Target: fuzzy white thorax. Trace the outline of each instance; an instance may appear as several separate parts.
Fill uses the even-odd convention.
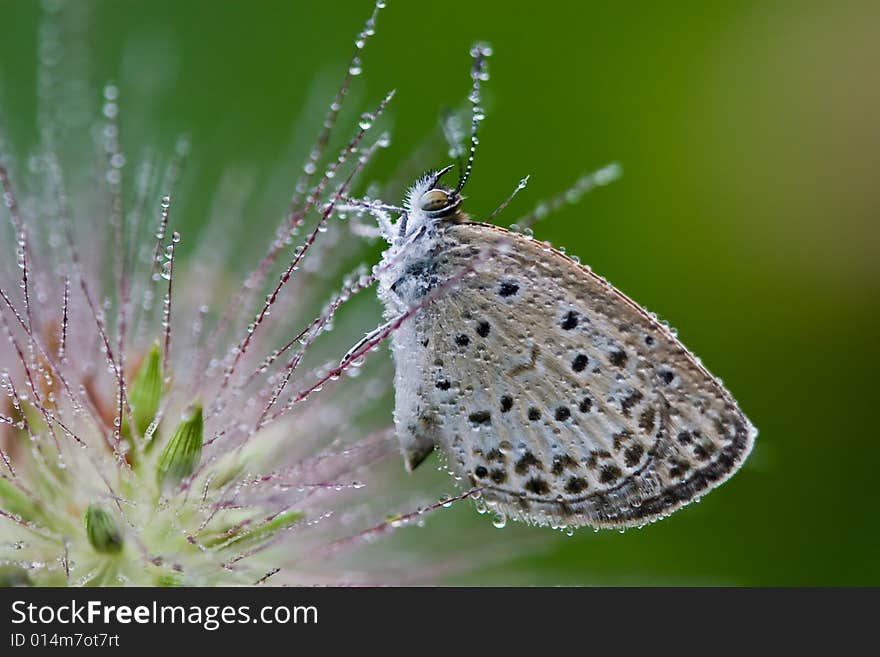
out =
[[[383,236],[389,244],[375,270],[378,278],[378,295],[384,306],[386,318],[391,319],[406,311],[428,291],[424,288],[427,284],[424,275],[413,275],[415,271],[421,269],[420,264],[427,264],[437,244],[438,226],[449,218],[432,216],[421,209],[420,201],[425,194],[436,187],[437,172],[430,172],[417,180],[406,193],[404,207],[405,212],[390,226],[393,232],[389,235],[380,221]]]

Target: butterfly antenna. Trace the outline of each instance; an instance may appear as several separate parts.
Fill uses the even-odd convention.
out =
[[[508,196],[495,210],[486,220],[487,223],[491,223],[493,219],[497,216],[504,210],[517,194],[527,186],[530,176],[528,175],[523,178]]]
[[[455,194],[460,193],[467,181],[471,172],[478,140],[477,131],[478,126],[485,116],[481,103],[480,92],[481,82],[489,80],[489,75],[486,60],[493,53],[491,48],[488,44],[478,43],[471,47],[470,53],[473,59],[473,64],[471,70],[472,88],[468,98],[472,106],[471,137],[467,163],[464,171],[455,190]]]
[[[455,167],[455,165],[447,165],[447,166],[434,173],[434,174],[430,181],[429,188],[436,188],[441,178]]]

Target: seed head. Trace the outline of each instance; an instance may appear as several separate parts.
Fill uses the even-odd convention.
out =
[[[227,250],[231,241],[223,216],[203,227],[199,240],[189,240],[175,217],[175,189],[191,145],[183,138],[163,169],[152,158],[138,164],[123,153],[119,118],[124,97],[117,85],[107,85],[95,116],[97,148],[105,157],[98,186],[77,176],[95,168],[91,149],[61,149],[64,103],[50,83],[40,94],[41,147],[24,168],[0,148],[0,179],[9,235],[0,235],[0,452],[0,584],[75,585],[190,585],[394,581],[393,568],[366,567],[356,548],[440,505],[426,505],[416,512],[388,513],[394,491],[379,465],[396,455],[389,415],[376,420],[375,405],[390,390],[389,364],[365,356],[340,360],[375,319],[353,310],[344,324],[335,320],[337,310],[375,282],[363,265],[347,276],[338,266],[356,255],[360,227],[333,214],[334,205],[353,191],[376,154],[390,143],[386,133],[375,134],[391,95],[369,111],[336,154],[327,150],[350,85],[364,67],[363,48],[375,30],[379,1],[368,20],[318,135],[297,170],[303,172],[274,232],[252,234],[253,244],[235,244],[235,259]],[[81,6],[73,2],[63,10],[47,13],[46,52],[64,52],[64,14]],[[63,80],[64,56],[44,60],[41,80]],[[331,294],[323,282],[334,275],[343,283]],[[333,329],[336,341],[321,339]]]

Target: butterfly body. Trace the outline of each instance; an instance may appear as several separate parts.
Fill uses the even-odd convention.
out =
[[[395,424],[407,469],[415,468],[437,446],[453,474],[479,489],[486,503],[508,516],[531,523],[564,526],[622,527],[645,524],[671,513],[731,477],[748,454],[757,433],[726,390],[663,324],[590,270],[543,243],[493,225],[470,222],[458,209],[459,200],[449,189],[449,212],[431,215],[422,211],[420,200],[437,185],[437,176],[419,181],[409,195],[405,228],[384,254],[378,290],[389,320],[412,313],[390,336],[395,362]]]
[[[484,43],[472,47],[471,138],[466,163],[450,128],[451,153],[459,156],[459,181],[453,190],[439,183],[452,166],[427,175],[412,185],[403,208],[364,200],[348,207],[370,210],[390,245],[377,268],[378,292],[388,323],[377,331],[389,336],[395,363],[395,426],[407,470],[412,470],[437,448],[455,478],[478,490],[486,505],[507,517],[539,525],[611,527],[638,526],[662,518],[730,478],[749,454],[757,432],[719,380],[713,377],[664,324],[590,270],[546,244],[490,224],[472,222],[461,210],[463,189],[472,170],[479,123],[485,114],[480,104],[480,84],[489,78],[485,62],[492,49]],[[566,203],[615,178],[619,168],[610,166],[581,178],[564,196]],[[400,216],[393,224],[387,212]]]

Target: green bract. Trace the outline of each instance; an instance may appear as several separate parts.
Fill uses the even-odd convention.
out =
[[[178,426],[159,458],[157,465],[157,482],[161,488],[169,488],[179,484],[194,472],[200,461],[203,441],[203,417],[201,404],[196,404],[189,415]]]
[[[148,429],[156,416],[162,396],[162,370],[161,355],[158,342],[156,342],[145,357],[130,388],[129,394],[135,431],[138,436],[144,437]],[[130,438],[131,433],[127,415],[123,424],[123,436]]]

